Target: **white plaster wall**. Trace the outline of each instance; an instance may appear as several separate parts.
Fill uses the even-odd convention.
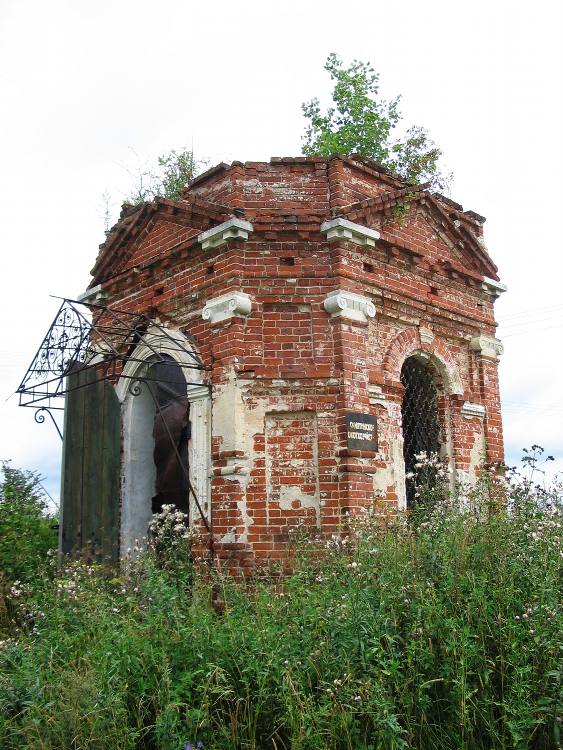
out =
[[[226,466],[222,467],[222,473],[229,481],[238,482],[243,492],[243,496],[238,505],[243,529],[242,534],[238,530],[241,524],[237,521],[221,538],[221,542],[226,543],[247,542],[248,532],[253,521],[248,514],[245,491],[254,462],[254,435],[263,431],[263,412],[257,409],[248,410],[244,402],[244,392],[249,384],[240,382],[235,374],[231,373],[227,381],[216,386],[213,393],[213,406],[212,431],[213,437],[220,439],[220,451],[242,451],[244,456],[237,456],[227,459]]]
[[[143,537],[145,537],[152,514],[151,507],[152,498],[155,493],[156,469],[153,458],[154,446],[153,430],[155,415],[155,406],[147,385],[143,384],[139,395],[125,400],[123,416],[123,436],[124,440],[121,530],[121,555],[134,556],[134,550],[140,547]]]

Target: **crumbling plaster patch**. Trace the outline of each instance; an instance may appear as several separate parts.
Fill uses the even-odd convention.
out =
[[[222,467],[221,474],[237,484],[242,496],[238,503],[241,523],[244,529],[242,533],[236,532],[240,525],[235,525],[222,537],[221,542],[246,542],[248,533],[254,521],[248,512],[245,492],[253,469],[259,456],[255,448],[255,437],[264,434],[266,414],[272,409],[272,400],[276,403],[275,411],[281,413],[290,412],[290,406],[282,400],[280,388],[273,388],[269,393],[268,398],[256,398],[252,393],[253,384],[247,381],[238,379],[235,373],[231,373],[228,380],[215,387],[213,402],[213,437],[219,439],[222,453],[234,453],[238,454],[226,458],[226,466]],[[302,507],[308,507],[306,497],[302,503]],[[285,381],[281,381],[279,386],[286,385]],[[316,500],[317,506],[319,501],[317,495]]]
[[[377,400],[378,411],[385,411],[387,416],[382,419],[378,413],[378,439],[380,446],[378,459],[384,463],[384,467],[379,467],[373,476],[373,484],[374,496],[385,497],[394,492],[398,499],[398,505],[400,509],[406,508],[405,473],[403,451],[403,439],[401,427],[401,406],[398,402],[386,401],[382,399]]]
[[[394,485],[397,498],[398,508],[402,510],[406,509],[407,505],[405,475],[405,465],[403,451],[404,443],[402,433],[398,432],[391,444],[390,469],[391,480],[390,484]]]
[[[244,405],[242,397],[242,391],[235,374],[231,373],[226,381],[215,386],[213,392],[213,411],[212,430],[213,438],[219,438],[221,446],[221,452],[233,452],[242,450],[245,421]]]
[[[316,493],[312,495],[304,493],[299,486],[285,485],[280,488],[278,503],[280,509],[285,510],[291,510],[297,507],[303,509],[313,509],[315,513],[316,523],[317,528],[320,528],[320,502],[318,488]],[[294,505],[297,501],[298,506]]]
[[[481,468],[486,457],[486,445],[484,432],[481,425],[481,429],[475,432],[473,436],[474,439],[473,446],[470,453],[470,466],[469,470],[471,478],[475,481],[479,470]]]
[[[242,490],[242,498],[238,504],[241,523],[234,525],[220,540],[224,543],[247,542],[248,532],[253,521],[248,514],[245,492],[249,476],[248,454],[246,448],[246,417],[241,385],[235,373],[231,372],[228,380],[215,386],[213,394],[213,408],[212,431],[213,438],[219,440],[221,453],[230,454],[226,459],[226,465],[221,468],[221,474],[240,486],[236,490]],[[243,529],[241,534],[237,530],[242,523]]]

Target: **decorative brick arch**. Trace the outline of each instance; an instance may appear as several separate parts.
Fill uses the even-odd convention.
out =
[[[418,353],[428,355],[438,370],[443,379],[444,389],[448,395],[463,395],[464,390],[458,367],[453,356],[444,343],[436,338],[431,332],[425,332],[422,337],[419,328],[412,327],[401,332],[392,342],[388,348],[384,360],[383,367],[385,379],[388,383],[396,383],[400,382],[402,366],[406,358]]]

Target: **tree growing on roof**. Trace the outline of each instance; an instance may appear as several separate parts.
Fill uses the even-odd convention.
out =
[[[135,205],[152,200],[156,197],[164,197],[173,200],[179,200],[185,187],[208,163],[203,160],[197,160],[194,156],[193,150],[185,147],[177,151],[173,149],[169,152],[158,157],[156,166],[152,168],[139,168],[135,175],[135,181],[131,193],[126,197],[125,202]]]
[[[324,67],[335,83],[332,94],[333,106],[322,112],[318,97],[302,104],[303,113],[308,122],[304,137],[303,154],[310,156],[328,156],[334,153],[358,153],[373,159],[394,174],[413,184],[427,181],[438,190],[446,189],[452,176],[442,174],[438,163],[442,154],[425,129],[419,126],[411,126],[401,138],[393,139],[393,132],[403,118],[399,109],[400,95],[388,102],[379,96],[379,76],[370,63],[354,60],[347,68],[334,52],[328,56]]]
[[[133,180],[131,190],[125,197],[123,203],[134,206],[151,201],[158,197],[162,197],[177,200],[181,199],[183,190],[207,165],[207,160],[196,159],[191,148],[184,147],[178,150],[173,149],[167,153],[159,156],[155,166],[148,167],[143,165],[129,172]],[[114,222],[112,207],[113,202],[111,194],[107,190],[101,195],[102,207],[102,215],[106,237],[110,233],[111,227]]]

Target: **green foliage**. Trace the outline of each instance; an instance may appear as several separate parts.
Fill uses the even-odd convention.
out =
[[[194,569],[192,551],[194,536],[188,526],[188,515],[179,510],[172,504],[164,504],[158,513],[153,514],[149,527],[148,543],[151,559],[157,564],[160,569],[168,571],[175,579],[177,583],[182,585],[188,589],[192,586],[194,579]]]
[[[6,585],[16,580],[25,581],[32,579],[45,564],[48,552],[57,547],[57,534],[53,527],[57,519],[48,513],[44,494],[38,473],[11,468],[9,462],[3,461],[1,465],[0,496],[0,584]]]
[[[429,182],[438,189],[446,189],[450,177],[441,174],[438,163],[442,154],[430,138],[426,130],[418,125],[409,128],[403,138],[393,140],[392,135],[402,118],[399,108],[400,95],[388,103],[379,96],[379,76],[370,64],[355,60],[346,68],[336,54],[330,53],[324,66],[334,82],[332,97],[334,106],[330,107],[323,114],[319,100],[315,98],[301,106],[308,122],[304,139],[303,154],[313,156],[328,156],[334,153],[348,154],[355,152],[371,158],[410,183]]]
[[[192,149],[184,148],[178,151],[172,150],[166,154],[159,156],[155,168],[139,168],[135,175],[135,181],[131,194],[126,198],[126,202],[135,205],[152,200],[156,197],[162,197],[177,200],[181,199],[183,191],[187,185],[208,162],[201,160],[196,160]]]
[[[420,485],[420,497],[426,499],[426,514],[415,523],[400,516],[385,521],[370,514],[358,519],[349,535],[324,541],[303,538],[295,544],[295,570],[289,577],[256,580],[251,587],[219,575],[198,577],[187,585],[171,563],[181,559],[176,539],[173,555],[164,557],[160,542],[124,576],[110,577],[100,568],[82,563],[69,564],[54,582],[41,581],[25,601],[28,625],[0,648],[0,746],[5,750],[72,748],[76,750],[178,750],[200,739],[205,750],[369,750],[492,750],[553,750],[561,746],[561,672],[563,523],[560,488],[547,493],[525,480],[512,485],[485,474],[478,489],[460,505],[443,484],[441,497]],[[218,614],[211,605],[212,592],[219,588],[224,607]]]

